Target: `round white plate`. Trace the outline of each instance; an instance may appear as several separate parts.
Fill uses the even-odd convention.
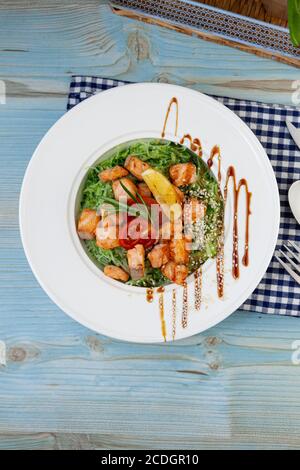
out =
[[[252,214],[250,218],[250,265],[246,268],[241,266],[240,279],[234,280],[231,275],[232,229],[232,195],[230,190],[226,213],[225,278],[225,297],[219,301],[216,290],[215,260],[205,263],[203,278],[203,298],[201,310],[197,312],[193,306],[193,281],[189,282],[189,312],[187,329],[181,327],[181,310],[182,288],[177,286],[177,313],[176,340],[204,331],[224,319],[237,309],[253,291],[266,271],[274,250],[278,234],[280,206],[277,186],[273,171],[266,153],[250,129],[232,112],[216,101],[198,92],[178,86],[148,83],[123,86],[100,93],[84,101],[67,113],[50,129],[37,148],[28,166],[22,186],[20,202],[20,218],[21,234],[25,252],[31,267],[40,284],[54,302],[75,320],[100,333],[124,340],[140,342],[161,342],[162,338],[157,295],[152,304],[147,303],[144,289],[123,286],[105,277],[87,256],[76,234],[75,217],[75,201],[79,186],[89,167],[103,154],[116,145],[133,139],[147,137],[160,137],[167,107],[172,97],[177,97],[179,104],[178,136],[188,133],[201,139],[206,160],[212,147],[217,144],[221,147],[223,174],[223,186],[227,167],[232,164],[236,167],[237,178],[246,178],[252,193]],[[167,289],[165,296],[165,314],[168,340],[172,339],[171,289]],[[242,256],[244,230],[244,198],[241,193],[240,204],[240,248]],[[172,109],[165,138],[179,142],[174,135],[175,125],[175,113]],[[212,168],[216,175],[216,162]]]

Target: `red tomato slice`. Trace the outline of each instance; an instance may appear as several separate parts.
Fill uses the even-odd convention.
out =
[[[147,205],[158,204],[156,200],[153,198],[147,196],[143,196],[143,199]],[[128,201],[128,205],[130,205],[130,206],[137,203],[131,199],[129,200]],[[139,200],[138,195],[136,199]],[[142,204],[142,201],[139,202]]]
[[[120,227],[119,232],[119,237],[120,245],[127,250],[132,248],[138,244],[142,244],[146,248],[148,248],[155,244],[157,240],[157,232],[147,219],[140,217],[132,218],[127,223]]]
[[[152,217],[155,227],[159,228],[162,224],[163,216],[163,212],[161,207],[154,198],[149,197],[147,196],[143,196],[143,198],[144,202],[150,207]],[[129,206],[137,205],[138,206],[135,201],[129,200],[128,203]],[[143,206],[142,202],[138,204],[142,206]],[[155,206],[152,209],[151,206]]]
[[[119,237],[120,245],[127,250],[132,248],[138,244],[142,244],[145,248],[149,248],[157,242],[158,238],[158,230],[150,224],[148,220],[141,216],[136,217],[123,213],[120,219]],[[160,225],[162,220],[162,210],[154,198],[144,196],[143,198],[146,204],[150,207],[153,205],[157,206],[157,212],[159,219],[157,229]],[[132,200],[127,201],[128,206],[132,206],[137,203]]]

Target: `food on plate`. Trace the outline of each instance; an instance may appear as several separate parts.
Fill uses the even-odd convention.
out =
[[[137,185],[138,191],[139,194],[143,197],[152,197],[152,194],[147,184],[143,182],[142,182]]]
[[[155,268],[160,268],[168,262],[170,258],[170,247],[168,243],[160,243],[156,245],[155,245],[148,255],[148,260],[149,258],[152,267]]]
[[[110,214],[103,217],[98,224],[96,231],[96,245],[100,248],[106,249],[107,250],[115,248],[120,245],[119,238],[119,233],[118,216],[114,214]]]
[[[104,182],[111,181],[124,177],[128,175],[128,171],[124,168],[118,165],[112,168],[109,168],[100,172],[98,176],[100,180]]]
[[[96,210],[85,208],[81,213],[78,221],[77,228],[78,234],[81,239],[86,240],[90,240],[95,238],[95,234],[100,218],[97,214]]]
[[[188,264],[189,257],[189,253],[187,248],[187,244],[185,238],[182,238],[178,239],[171,239],[170,244],[170,257],[175,263],[180,264]]]
[[[112,187],[115,199],[117,200],[124,199],[132,199],[128,196],[128,192],[125,190],[127,189],[132,194],[135,196],[137,192],[137,188],[133,181],[128,178],[125,178],[125,177],[115,181],[112,183]]]
[[[143,176],[144,180],[159,204],[165,204],[169,205],[176,204],[179,198],[176,190],[173,184],[169,181],[167,177],[160,172],[152,168],[150,168],[143,172]]]
[[[171,166],[169,170],[170,176],[175,186],[179,187],[184,186],[191,184],[196,182],[197,177],[197,173],[195,164],[194,164],[190,162],[186,163],[182,163],[176,164]]]
[[[150,167],[148,163],[142,160],[137,156],[133,155],[129,155],[126,159],[124,165],[124,166],[132,175],[138,179],[138,180],[143,181],[143,178],[142,173],[146,171]]]
[[[194,273],[207,259],[216,257],[218,246],[218,241],[223,229],[224,203],[217,181],[210,169],[201,158],[185,146],[161,139],[145,139],[126,143],[112,150],[90,169],[83,184],[77,226],[79,236],[89,256],[108,277],[125,284],[140,287],[158,287],[173,283],[184,285],[189,274]]]
[[[127,282],[129,278],[129,274],[123,269],[117,266],[111,265],[106,265],[103,271],[105,275],[113,279],[123,282]]]
[[[145,273],[145,249],[143,245],[141,244],[137,244],[136,246],[131,249],[128,250],[127,253],[128,264],[131,277],[133,280],[137,280],[143,278]]]
[[[177,284],[183,285],[188,275],[188,268],[186,265],[182,264],[177,264],[173,261],[169,261],[167,264],[162,267],[162,271],[163,273],[168,279]]]

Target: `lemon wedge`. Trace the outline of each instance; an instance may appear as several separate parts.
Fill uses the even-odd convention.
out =
[[[173,185],[163,174],[156,170],[151,168],[146,170],[141,174],[143,178],[158,203],[163,204],[171,205],[177,202],[177,195],[175,189]]]
[[[173,217],[177,218],[180,210],[181,212],[181,207],[178,203],[179,198],[175,188],[173,184],[161,173],[153,168],[149,168],[142,173],[142,177],[152,193],[156,200],[162,207],[167,206],[167,210],[171,213]]]

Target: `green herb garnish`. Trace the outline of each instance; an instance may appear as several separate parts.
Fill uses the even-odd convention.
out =
[[[146,215],[146,216],[151,224],[152,224],[151,214],[149,210],[149,208],[140,194],[137,193],[138,198],[140,199],[141,203],[138,200],[122,182],[120,179],[120,181],[121,187],[124,189],[131,199],[135,201],[136,203],[140,205],[142,203],[145,209]]]

